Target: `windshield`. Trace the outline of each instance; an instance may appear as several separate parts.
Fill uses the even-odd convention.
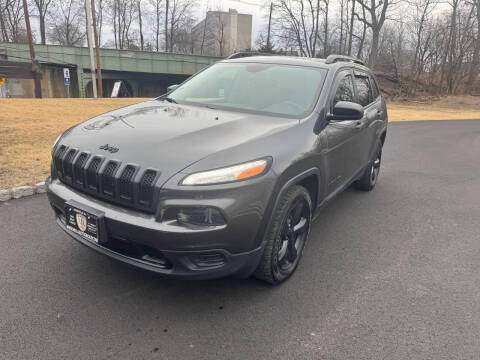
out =
[[[256,63],[217,63],[192,78],[180,86],[168,95],[169,100],[182,103],[234,110],[299,118],[306,116],[312,111],[320,92],[326,74],[326,70],[313,67]]]

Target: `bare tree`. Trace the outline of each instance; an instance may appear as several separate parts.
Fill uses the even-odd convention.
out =
[[[42,44],[46,44],[46,33],[45,22],[45,18],[48,12],[48,9],[52,1],[53,0],[34,0],[35,5],[38,12],[39,20],[40,31],[41,41]]]
[[[138,8],[135,0],[110,0],[109,6],[111,10],[109,15],[113,24],[115,48],[122,49],[136,48],[136,39],[133,31],[132,30],[132,25],[136,17]]]
[[[369,4],[366,0],[357,0],[357,1],[369,16],[369,20],[365,17],[360,17],[356,15],[358,20],[362,21],[367,27],[371,29],[372,35],[372,40],[368,62],[369,66],[373,68],[375,67],[376,59],[378,51],[378,46],[380,38],[380,33],[385,21],[387,18],[387,11],[389,8],[389,6],[393,4],[392,0],[370,0]]]
[[[466,83],[469,75],[469,67],[465,65],[473,60],[470,56],[474,51],[474,43],[475,41],[472,35],[472,28],[474,28],[474,22],[476,18],[475,13],[475,8],[466,3],[461,3],[458,12],[456,24],[456,34],[452,43],[452,50],[453,56],[449,62],[449,70],[447,78],[447,91],[449,94],[453,94],[457,93],[462,83]]]
[[[165,51],[169,52],[169,39],[168,30],[169,16],[170,0],[165,0],[165,19],[164,23],[165,29],[164,33],[165,39]]]
[[[6,41],[17,42],[23,43],[27,41],[25,28],[24,27],[24,16],[23,5],[22,0],[0,0],[0,10],[1,20],[0,24],[2,27],[2,36]]]
[[[191,23],[193,18],[192,13],[193,8],[197,5],[195,0],[166,0],[165,17],[165,43],[166,51],[173,52],[176,45],[175,42],[176,37],[175,34],[176,32],[186,28],[191,27]]]
[[[340,34],[338,52],[339,54],[343,54],[343,43],[344,27],[345,29],[344,23],[345,3],[349,3],[344,0],[340,0]]]
[[[9,42],[9,38],[8,31],[6,23],[5,15],[5,5],[4,0],[0,0],[0,33],[2,41],[7,42]]]
[[[406,44],[405,36],[406,32],[406,26],[401,22],[390,22],[385,24],[384,29],[383,27],[379,43],[379,50],[377,56],[376,67],[377,71],[381,71],[393,75],[393,79],[400,80],[400,74],[405,72],[410,67],[410,53]]]
[[[448,90],[449,93],[452,93],[453,89],[453,71],[454,67],[453,65],[453,61],[455,57],[456,49],[455,45],[457,33],[457,13],[460,1],[461,0],[452,0],[450,4],[452,6],[452,10],[450,26],[449,45],[449,50],[446,54],[446,59],[448,56],[448,70],[446,74],[446,78]]]
[[[277,12],[276,21],[280,29],[279,37],[285,45],[295,43],[300,52],[304,56],[312,57],[316,56],[317,46],[317,42],[319,39],[319,24],[321,7],[320,6],[320,0],[281,0],[277,6]],[[322,10],[328,13],[328,6]],[[324,49],[327,42],[325,37],[324,42]]]
[[[48,34],[49,40],[55,43],[68,46],[79,46],[83,45],[85,38],[85,12],[83,2],[82,0],[57,0],[53,5],[53,10],[49,13],[52,19],[56,19],[52,26],[52,27]]]
[[[225,15],[219,10],[215,12],[214,22],[215,20],[215,25],[209,27],[210,31],[213,32],[212,36],[215,40],[217,46],[218,44],[218,54],[214,54],[217,56],[223,57],[226,55],[225,50],[225,35],[227,23]]]
[[[473,0],[472,6],[473,6],[475,11],[476,17],[477,32],[476,37],[474,44],[474,48],[468,80],[467,84],[468,90],[472,90],[475,80],[479,77],[480,49],[480,0]]]
[[[96,5],[95,3],[96,11],[95,9],[96,15],[97,32],[98,42],[98,43],[101,48],[102,31],[103,27],[103,23],[104,17],[103,19],[104,11],[104,4],[103,0],[96,0]]]
[[[150,0],[149,4],[153,7],[154,13],[154,19],[155,47],[156,51],[159,51],[160,47],[160,32],[161,32],[160,28],[162,4],[162,0]]]
[[[329,23],[328,19],[329,13],[329,1],[331,0],[323,0],[325,6],[323,11],[324,15],[324,36],[323,41],[324,43],[323,54],[325,58],[329,53],[330,49],[329,48],[329,35],[328,37],[329,31]]]
[[[205,14],[207,14],[206,18],[203,21],[203,25],[201,38],[200,49],[200,54],[203,55],[204,48],[206,35],[207,29],[207,23],[208,9],[208,5],[207,3],[205,10]]]
[[[277,46],[297,51],[302,56],[318,56],[319,50],[323,48],[322,55],[326,58],[334,48],[335,52],[353,54],[360,58],[367,59],[371,68],[382,72],[391,79],[396,79],[404,95],[414,95],[418,92],[443,93],[453,94],[478,89],[478,78],[480,70],[480,0],[338,0],[333,10],[337,16],[329,18],[330,6],[328,0],[278,0],[274,2],[275,14],[271,36],[276,39]],[[266,34],[261,33],[257,40],[257,45],[261,50],[265,45]],[[312,34],[317,38],[317,43],[313,42]]]
[[[410,22],[409,20],[410,33],[413,38],[412,44],[414,48],[413,59],[410,66],[410,74],[413,84],[408,88],[407,93],[409,95],[415,94],[419,78],[424,70],[425,58],[428,52],[432,38],[432,32],[424,30],[428,25],[429,17],[437,4],[437,0],[417,0],[409,4],[411,5],[414,13]]]

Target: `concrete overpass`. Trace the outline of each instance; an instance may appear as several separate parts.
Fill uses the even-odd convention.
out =
[[[168,85],[180,82],[207,66],[221,59],[216,57],[158,52],[108,49],[101,49],[100,54],[105,96],[110,93],[113,83],[117,80],[124,80],[126,86],[131,88],[131,96],[154,96],[163,93]],[[90,57],[88,48],[82,47],[72,47],[53,45],[35,45],[36,58],[42,66],[42,89],[52,94],[44,94],[45,97],[60,97],[65,91],[63,84],[63,68],[67,67],[71,69],[72,78],[71,89],[74,96],[84,97],[91,93]],[[0,43],[0,60],[5,60],[19,62],[30,62],[29,48],[27,44]]]

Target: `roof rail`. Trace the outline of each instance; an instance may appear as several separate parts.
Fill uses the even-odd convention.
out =
[[[342,55],[338,55],[332,54],[328,56],[325,61],[326,64],[331,64],[337,62],[353,62],[361,65],[366,66],[364,62],[361,60],[355,57],[348,56]]]
[[[232,54],[225,59],[234,59],[246,57],[257,56],[270,56],[275,55],[277,54],[266,53],[251,51],[245,51],[241,52],[237,52]]]

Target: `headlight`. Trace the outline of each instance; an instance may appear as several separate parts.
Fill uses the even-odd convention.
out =
[[[183,185],[202,185],[223,183],[237,181],[247,179],[262,174],[266,169],[268,163],[266,159],[262,159],[241,164],[223,168],[202,172],[192,174],[183,179],[181,183]]]

